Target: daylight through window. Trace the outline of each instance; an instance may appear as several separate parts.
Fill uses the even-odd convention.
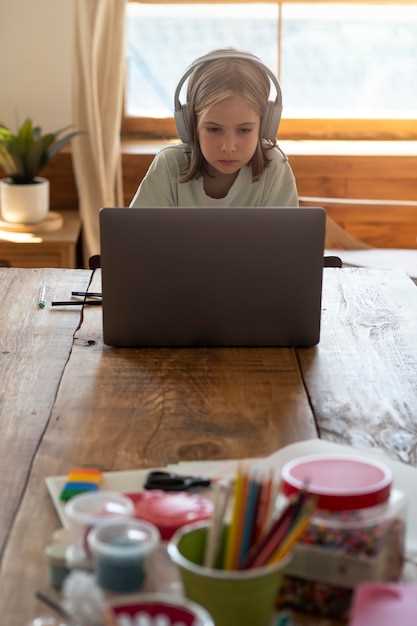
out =
[[[378,120],[389,120],[403,132],[417,115],[417,53],[417,4],[389,4],[283,3],[280,10],[279,4],[144,4],[130,1],[127,14],[127,81],[125,113],[128,120],[155,120],[153,126],[157,132],[158,120],[172,118],[174,89],[183,71],[193,59],[213,49],[231,46],[251,52],[260,57],[276,73],[280,74],[284,105],[283,122],[290,129],[299,119],[301,126],[325,119],[327,131],[333,128],[337,135],[338,120],[374,121],[374,128],[378,129]],[[371,134],[373,126],[368,124]]]

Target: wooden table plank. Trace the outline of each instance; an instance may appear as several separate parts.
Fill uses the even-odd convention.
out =
[[[114,349],[103,345],[101,309],[87,306],[84,315],[84,323],[78,332],[53,413],[62,417],[56,425],[52,424],[45,437],[45,445],[59,446],[62,459],[62,436],[65,432],[65,447],[70,456],[62,462],[96,462],[102,464],[104,459],[111,457],[110,466],[122,469],[206,458],[235,458],[269,453],[281,446],[298,440],[315,437],[317,432],[300,375],[294,351],[286,349],[191,349]],[[101,290],[98,273],[93,291]],[[91,446],[100,437],[100,446]],[[135,445],[130,444],[134,436]]]
[[[85,307],[83,325],[77,333],[71,354],[63,375],[51,418],[35,459],[26,495],[18,514],[4,556],[0,589],[0,606],[3,614],[8,616],[8,626],[23,626],[40,608],[33,596],[33,591],[46,583],[46,564],[42,554],[52,532],[59,524],[43,483],[45,476],[65,473],[71,466],[86,463],[117,469],[151,466],[185,460],[209,458],[233,458],[264,455],[295,441],[315,437],[316,429],[294,352],[287,349],[113,349],[102,345],[101,312],[98,307]],[[97,283],[91,290],[101,289]]]
[[[11,269],[0,269],[0,420],[1,426],[0,449],[0,549],[1,553],[26,486],[31,466],[51,414],[61,376],[72,347],[73,335],[79,323],[79,310],[54,312],[37,308],[40,282],[46,282],[51,293],[61,294],[67,298],[72,289],[85,289],[89,274],[83,271],[61,270],[23,270]]]
[[[338,270],[328,269],[325,273],[323,300],[322,331],[320,344],[314,349],[297,350],[321,437],[356,447],[377,447],[383,449],[391,456],[413,465],[417,464],[417,290],[410,279],[403,274],[379,270],[349,269]]]

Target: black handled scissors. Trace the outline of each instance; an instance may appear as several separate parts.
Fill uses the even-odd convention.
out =
[[[151,471],[147,476],[144,486],[145,490],[153,490],[157,489],[165,491],[185,491],[200,487],[209,487],[212,481],[206,478],[191,476],[187,476],[161,471]]]

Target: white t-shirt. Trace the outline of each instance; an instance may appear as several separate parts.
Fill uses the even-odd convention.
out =
[[[278,148],[271,149],[267,153],[270,162],[257,181],[252,182],[252,170],[250,166],[245,166],[240,169],[239,173],[225,197],[217,199],[209,196],[205,193],[203,183],[203,175],[181,184],[179,178],[187,163],[184,143],[164,148],[158,153],[141,183],[130,205],[135,208],[174,207],[220,207],[224,206],[237,207],[298,207],[298,197],[294,175],[286,157]]]

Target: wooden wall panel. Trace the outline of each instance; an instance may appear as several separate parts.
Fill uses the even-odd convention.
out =
[[[342,198],[390,200],[412,200],[417,201],[417,169],[415,180],[411,179],[398,179],[387,177],[383,175],[372,178],[358,178],[322,176],[314,177],[311,176],[305,177],[304,172],[300,172],[300,177],[295,172],[298,190],[300,195]]]
[[[314,178],[325,176],[334,179],[373,179],[388,178],[396,180],[410,179],[416,181],[417,156],[376,156],[328,155],[293,155],[288,158],[293,168],[296,176],[306,176]]]
[[[53,158],[42,172],[42,176],[49,179],[50,183],[50,196],[51,208],[54,210],[74,210],[78,209],[78,197],[76,184],[73,170],[71,153],[69,152],[61,152],[57,154]]]
[[[154,157],[150,154],[144,155],[132,154],[124,154],[122,163],[123,168],[124,197],[126,206],[129,205],[139,185]]]
[[[404,201],[417,201],[417,157],[387,156],[301,156],[295,155],[289,158],[294,171],[300,196],[315,196],[329,198]],[[396,205],[391,206],[339,204],[332,204],[330,200],[326,203],[321,203],[336,222],[354,236],[374,247],[417,248],[417,207]]]
[[[348,178],[333,178],[325,176],[313,177],[309,176],[305,178],[305,172],[304,175],[296,176],[297,188],[300,195],[306,196],[337,197],[347,197]]]
[[[387,178],[383,175],[376,178],[348,179],[346,182],[346,196],[352,198],[370,198],[392,200],[417,200],[417,171],[415,179],[397,178],[392,178],[386,173]]]
[[[391,223],[387,224],[373,223],[354,223],[349,221],[345,222],[345,229],[358,239],[364,241],[373,247],[384,248],[391,248],[394,241],[396,248],[404,248],[413,249],[417,248],[417,219],[413,224],[406,223],[396,226]]]
[[[314,204],[324,207],[331,218],[342,227],[355,237],[374,247],[391,248],[417,248],[417,208],[400,206],[396,207],[377,206],[338,205],[320,202]],[[306,205],[313,203],[302,203]]]

